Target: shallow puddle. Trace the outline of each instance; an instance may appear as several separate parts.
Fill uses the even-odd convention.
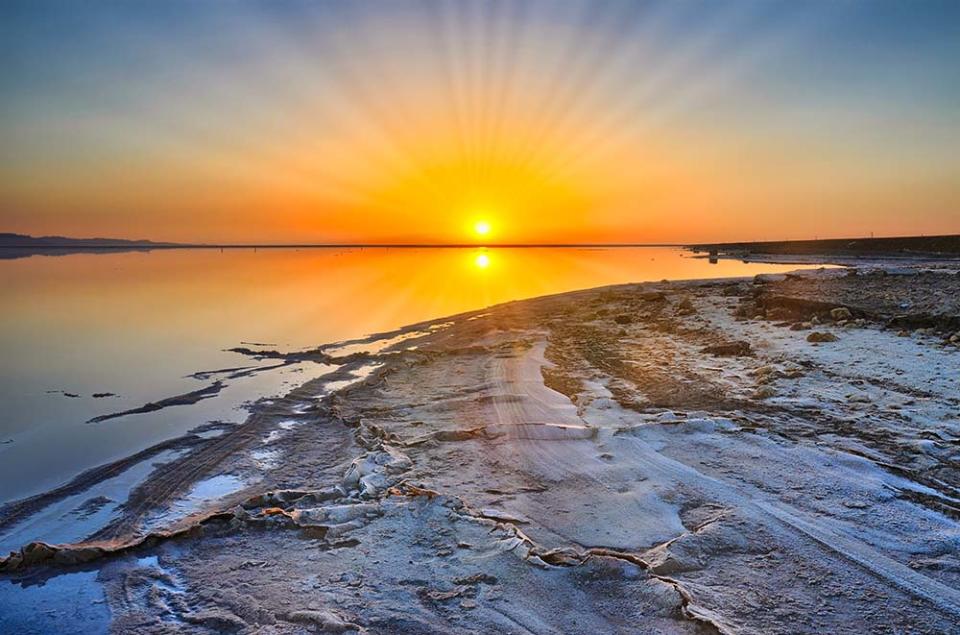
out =
[[[0,580],[0,605],[3,609],[0,613],[0,632],[21,635],[48,635],[53,633],[71,635],[108,633],[110,616],[102,588],[97,581],[98,571],[92,570],[66,573],[26,586],[6,580]]]

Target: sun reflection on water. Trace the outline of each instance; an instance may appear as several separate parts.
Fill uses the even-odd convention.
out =
[[[474,264],[477,268],[482,269],[486,269],[491,265],[491,260],[489,254],[485,252],[479,252],[474,258]]]

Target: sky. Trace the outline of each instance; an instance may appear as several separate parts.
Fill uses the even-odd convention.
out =
[[[238,2],[68,2],[5,0],[0,9],[0,230],[38,235],[99,236],[192,242],[457,243],[661,243],[960,233],[960,1],[748,0],[449,2]]]

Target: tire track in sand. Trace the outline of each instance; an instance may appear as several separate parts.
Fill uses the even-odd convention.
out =
[[[831,525],[829,521],[808,518],[805,514],[777,500],[758,500],[758,493],[741,491],[736,484],[705,475],[692,467],[661,454],[641,439],[624,437],[623,441],[631,445],[630,457],[637,466],[654,473],[665,482],[675,482],[694,487],[719,502],[736,507],[777,534],[785,526],[819,546],[860,567],[911,595],[925,599],[941,609],[960,617],[960,592],[911,569]],[[568,473],[583,477],[584,460],[591,459],[593,443],[587,441],[595,430],[578,416],[576,408],[567,397],[545,386],[540,370],[546,362],[544,356],[546,342],[542,340],[516,356],[495,359],[491,371],[493,384],[499,395],[510,395],[509,399],[495,399],[493,403],[498,423],[513,434],[508,434],[515,455],[558,478]],[[572,443],[554,443],[567,440]]]

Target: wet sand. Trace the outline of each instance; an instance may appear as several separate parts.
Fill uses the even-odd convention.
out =
[[[774,633],[951,632],[960,620],[960,278],[953,268],[899,265],[742,279],[623,285],[514,302],[303,353],[340,367],[282,397],[259,402],[246,422],[211,435],[195,433],[146,452],[148,456],[174,451],[85,542],[64,545],[34,543],[0,561],[1,575],[25,590],[95,571],[108,611],[84,616],[85,631],[109,628],[115,632],[622,633]],[[91,472],[73,489],[0,508],[0,527],[12,526],[127,466]],[[1,620],[27,631],[28,597],[6,594],[0,602],[19,609]],[[250,350],[249,354],[289,362],[283,352]]]

